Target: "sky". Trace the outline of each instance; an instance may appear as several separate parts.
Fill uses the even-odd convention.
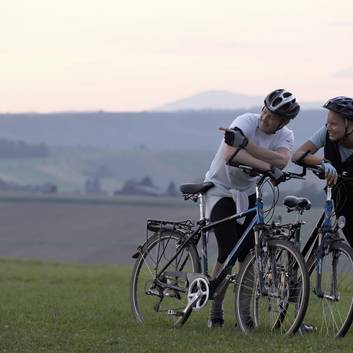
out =
[[[0,3],[0,112],[91,110],[122,111],[136,111],[147,110],[203,91],[222,90],[251,95],[264,95],[276,88],[285,88],[293,92],[300,101],[324,101],[331,97],[339,95],[353,96],[353,0],[299,0],[288,2],[276,0],[241,1],[237,0],[148,0],[8,0]]]

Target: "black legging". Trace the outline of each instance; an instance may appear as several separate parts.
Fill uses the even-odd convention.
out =
[[[353,187],[350,185],[346,186],[342,185],[338,193],[336,190],[333,193],[333,197],[335,204],[336,215],[337,219],[341,215],[345,217],[346,222],[345,226],[342,230],[349,244],[353,249],[353,203],[351,198],[353,193]]]
[[[340,216],[341,214],[345,216],[346,222],[344,229],[343,227],[343,232],[348,242],[353,249],[353,208],[351,207],[345,207],[345,209],[337,215]]]
[[[249,225],[255,214],[251,214],[246,217],[243,225],[240,224],[233,220],[219,225],[214,228],[214,232],[216,237],[218,248],[218,257],[217,261],[221,263],[225,262],[230,252],[238,241],[246,228]],[[216,221],[232,215],[236,213],[236,206],[234,200],[228,196],[219,200],[212,209],[210,217],[211,221]],[[238,260],[243,261],[251,248],[254,246],[254,238],[251,229],[251,233],[240,248]],[[249,208],[255,207],[256,195],[254,194],[249,196]]]

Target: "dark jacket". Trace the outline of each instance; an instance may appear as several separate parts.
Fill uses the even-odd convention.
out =
[[[328,136],[328,132],[326,135],[326,139],[324,149],[324,158],[329,160],[336,169],[338,173],[344,175],[344,176],[353,177],[353,154],[349,157],[343,162],[341,161],[341,157],[339,151],[339,143],[331,141]]]
[[[330,140],[327,132],[326,139],[324,149],[324,158],[329,160],[336,169],[338,173],[344,176],[353,178],[353,154],[349,157],[342,163],[340,152],[339,154],[339,143]],[[336,203],[336,212],[337,208],[342,210],[342,207],[345,208],[348,206],[353,208],[353,183],[351,180],[345,181],[344,178],[339,178],[338,182],[342,186],[335,190],[333,195]],[[351,214],[351,218],[353,218]]]

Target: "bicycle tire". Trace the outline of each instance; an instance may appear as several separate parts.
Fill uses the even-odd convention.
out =
[[[187,292],[182,292],[174,290],[170,290],[166,289],[162,290],[155,285],[156,281],[156,275],[175,254],[178,247],[185,240],[185,236],[177,231],[164,230],[154,234],[149,239],[144,245],[135,263],[131,277],[130,294],[131,308],[136,321],[141,324],[164,325],[182,326],[190,316],[192,309],[181,315],[179,314],[185,309],[187,302]],[[200,262],[197,250],[194,244],[190,243],[170,265],[164,272],[180,271],[181,272],[200,272]],[[187,291],[187,282],[178,278],[169,279],[170,283],[178,285]],[[171,310],[180,315],[170,315]],[[157,306],[160,301],[160,304],[157,311]]]
[[[244,333],[248,333],[257,330],[267,333],[282,335],[291,335],[297,332],[302,322],[307,308],[309,297],[309,278],[305,263],[301,253],[295,247],[291,242],[279,239],[267,240],[266,245],[262,249],[263,282],[268,293],[261,293],[260,286],[260,278],[258,268],[257,259],[253,251],[247,257],[241,267],[237,280],[235,299],[235,315],[239,327]]]
[[[351,326],[353,319],[353,251],[351,247],[342,241],[337,241],[330,244],[329,248],[322,256],[323,265],[321,287],[325,294],[333,293],[332,282],[333,284],[334,273],[337,273],[337,298],[327,297],[320,298],[315,292],[310,295],[309,308],[305,320],[313,326],[318,334],[334,337],[344,337]],[[311,285],[315,290],[317,273],[315,270],[316,259],[314,264],[313,260],[308,266],[314,267],[310,277]],[[333,260],[336,259],[335,266]]]

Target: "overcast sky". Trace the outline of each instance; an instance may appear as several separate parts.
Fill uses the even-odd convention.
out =
[[[312,101],[324,101],[331,96],[342,95],[353,96],[353,0],[302,0],[290,1],[268,0],[247,1],[233,0],[128,0],[10,0],[0,4],[0,112],[78,110],[92,110],[127,111],[148,109],[207,90],[225,90],[252,95],[264,95],[274,88],[287,88],[297,95],[299,100]]]

